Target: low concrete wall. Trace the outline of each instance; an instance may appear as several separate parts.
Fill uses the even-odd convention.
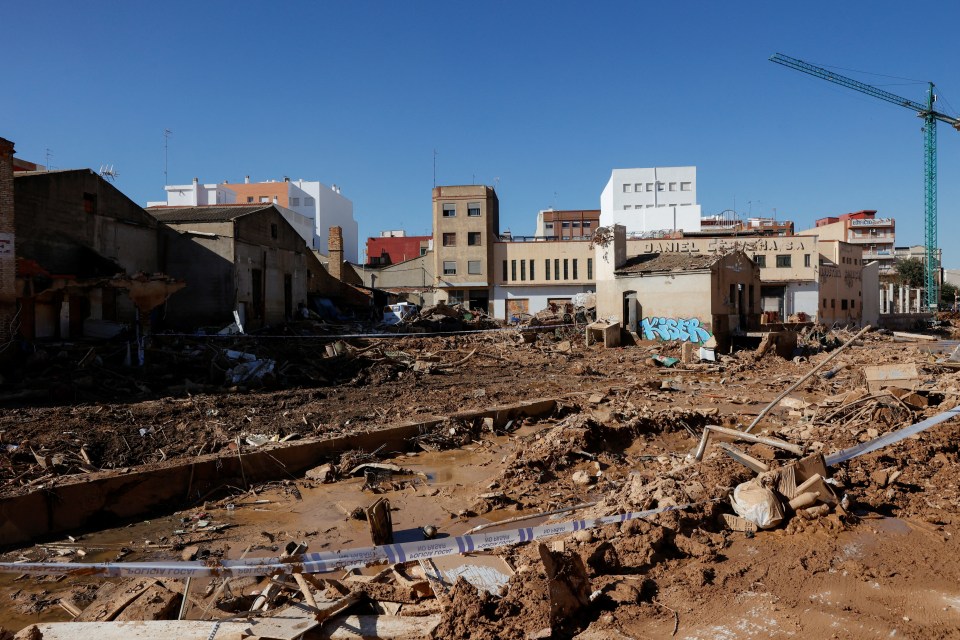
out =
[[[109,471],[65,478],[61,484],[36,490],[22,495],[0,498],[0,545],[9,546],[36,542],[38,538],[75,531],[100,529],[158,513],[182,508],[219,487],[263,482],[297,476],[343,451],[355,449],[374,450],[382,446],[387,450],[408,450],[410,438],[448,418],[428,415],[421,420],[388,427],[374,431],[264,446],[239,456],[235,453],[217,453],[186,460],[180,459],[137,468],[127,473]],[[492,417],[496,426],[503,426],[509,420],[526,416],[536,417],[551,413],[558,406],[555,399],[536,399],[479,411],[469,411],[452,414],[449,418],[468,420],[476,418]]]
[[[918,329],[932,321],[933,315],[930,313],[904,313],[902,314],[880,314],[879,319],[879,328],[894,331],[910,331]]]

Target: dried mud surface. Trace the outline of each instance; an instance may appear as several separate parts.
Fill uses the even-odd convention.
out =
[[[15,409],[0,419],[6,442],[56,451],[69,431],[97,457],[99,466],[129,466],[156,456],[154,449],[165,446],[165,456],[195,455],[198,447],[220,451],[247,433],[315,435],[353,428],[372,429],[421,414],[440,414],[538,397],[567,396],[556,416],[523,424],[510,434],[473,433],[459,450],[410,452],[386,459],[424,474],[416,479],[396,478],[371,489],[359,477],[328,484],[300,479],[262,486],[163,518],[84,536],[78,542],[30,547],[9,552],[4,558],[76,562],[178,558],[184,546],[196,545],[206,557],[237,558],[242,553],[274,556],[288,540],[305,540],[313,551],[369,544],[365,526],[345,514],[383,494],[391,499],[395,529],[408,537],[432,523],[445,535],[458,535],[476,525],[584,503],[596,505],[559,519],[585,518],[687,503],[697,506],[654,517],[563,536],[544,544],[580,556],[593,592],[589,604],[564,620],[550,620],[550,585],[536,543],[506,548],[499,553],[515,572],[501,595],[482,594],[462,580],[441,600],[443,619],[433,638],[790,638],[960,638],[960,555],[956,537],[960,515],[960,421],[949,422],[831,470],[839,492],[848,498],[848,510],[810,520],[794,517],[776,528],[750,535],[727,530],[719,516],[732,512],[727,497],[735,486],[755,475],[711,444],[702,463],[689,458],[704,424],[745,425],[779,392],[829,355],[815,352],[798,361],[741,351],[717,363],[658,368],[648,361],[650,353],[680,356],[679,345],[645,344],[610,350],[547,339],[525,346],[493,339],[405,339],[402,350],[435,354],[452,363],[475,349],[503,360],[475,356],[447,375],[423,374],[390,366],[391,374],[377,378],[378,362],[365,370],[369,377],[326,388],[195,396],[119,404]],[[850,365],[829,380],[814,377],[791,396],[812,405],[801,409],[780,406],[762,422],[759,431],[815,451],[833,452],[960,404],[960,373],[942,366],[923,344],[893,343],[889,336],[870,334],[838,359]],[[1,579],[0,624],[15,630],[37,620],[70,619],[55,603],[62,596],[83,609],[100,583],[89,579],[9,576]],[[882,403],[860,412],[835,413],[864,385],[863,365],[915,363],[928,406],[892,411]],[[775,468],[791,455],[765,445],[740,445],[747,453]],[[252,598],[256,580],[235,587],[234,598]],[[198,519],[231,526],[211,533],[196,527]],[[27,460],[10,460],[10,471],[22,472]],[[196,596],[226,616],[203,590]]]

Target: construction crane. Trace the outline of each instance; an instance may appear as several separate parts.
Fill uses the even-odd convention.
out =
[[[800,60],[777,53],[769,58],[771,61],[914,111],[924,122],[924,195],[925,217],[925,304],[929,310],[934,312],[938,309],[939,295],[939,287],[937,276],[940,266],[937,251],[937,147],[936,129],[937,121],[945,122],[960,131],[960,120],[934,110],[933,105],[936,100],[933,82],[929,83],[926,104],[917,102],[852,79]]]

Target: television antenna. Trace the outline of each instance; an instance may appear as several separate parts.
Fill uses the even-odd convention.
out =
[[[115,169],[115,166],[111,164],[112,165],[101,165],[98,174],[114,183],[119,174]]]
[[[165,128],[163,132],[164,140],[164,185],[168,184],[168,142],[169,138],[172,134],[172,130],[167,129]]]

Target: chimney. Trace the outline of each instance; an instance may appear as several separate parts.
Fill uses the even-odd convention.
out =
[[[199,182],[197,177],[194,177],[193,180],[193,184],[195,185],[199,184],[197,183]]]
[[[290,178],[286,176],[284,176],[284,182],[288,183],[290,182]]]
[[[0,137],[0,344],[5,344],[12,336],[10,332],[11,323],[16,313],[15,261],[14,232],[14,190],[13,165],[14,143]],[[14,349],[6,349],[6,353],[10,354]],[[5,355],[0,353],[0,359]]]
[[[338,280],[342,281],[343,259],[343,248],[342,229],[338,226],[329,227],[328,251],[329,261],[328,270],[331,276]]]
[[[249,184],[250,182],[250,177],[248,174],[245,178],[244,182],[245,184]]]

